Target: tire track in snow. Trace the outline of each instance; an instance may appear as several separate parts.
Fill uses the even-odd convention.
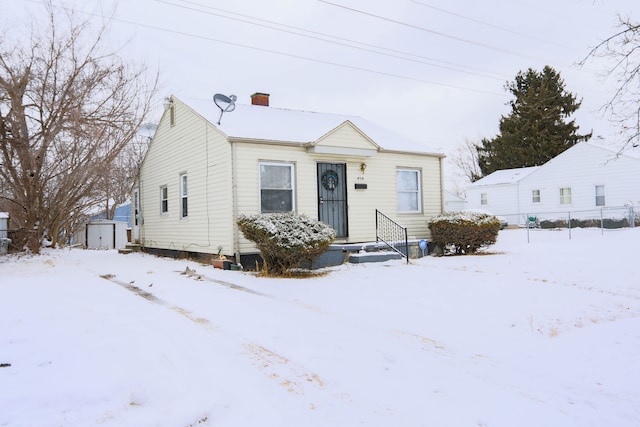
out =
[[[244,342],[242,346],[244,354],[251,360],[252,364],[265,374],[269,378],[283,387],[290,393],[303,396],[307,387],[312,386],[317,389],[323,389],[325,385],[324,381],[314,372],[309,373],[304,367],[291,361],[287,358],[258,344]],[[98,276],[117,285],[153,303],[171,310],[183,316],[210,331],[220,332],[220,329],[205,318],[197,317],[190,311],[170,303],[132,284],[116,279],[115,275],[107,274]],[[247,292],[251,294],[300,305],[299,303],[281,299],[270,295],[261,293],[232,283],[217,280],[198,275],[198,279],[202,279],[222,285],[232,289]],[[305,308],[315,311],[314,307],[301,305]]]

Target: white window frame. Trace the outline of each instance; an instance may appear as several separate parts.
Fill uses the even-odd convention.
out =
[[[571,205],[572,203],[572,192],[571,187],[562,187],[559,189],[560,205]]]
[[[396,168],[396,182],[397,204],[397,208],[399,213],[422,213],[422,187],[421,170],[413,168]],[[408,173],[414,173],[416,177],[417,188],[413,189],[400,189],[399,186],[400,182],[399,175],[401,173]],[[415,194],[415,198],[417,209],[415,210],[409,210],[405,209],[401,206],[400,199],[400,194]]]
[[[538,189],[533,189],[531,195],[532,193],[532,203],[535,204],[541,203],[541,191]]]
[[[183,173],[179,175],[179,182],[180,204],[180,219],[188,219],[188,173]]]
[[[167,185],[164,185],[160,186],[160,211],[161,215],[167,215],[168,213],[168,187]]]
[[[595,205],[598,207],[602,207],[606,206],[605,187],[604,185],[596,185],[595,188]],[[601,192],[598,191],[601,190]]]
[[[258,191],[259,204],[261,213],[267,213],[288,212],[296,210],[296,194],[295,167],[295,163],[288,162],[260,161],[258,167],[259,186]],[[291,188],[288,189],[284,188],[263,188],[262,179],[262,166],[281,167],[289,168]],[[262,194],[263,190],[290,190],[290,195],[291,211],[283,211],[265,210],[262,204]]]
[[[481,193],[480,196],[480,204],[484,206],[486,206],[488,203],[488,194],[486,193]]]

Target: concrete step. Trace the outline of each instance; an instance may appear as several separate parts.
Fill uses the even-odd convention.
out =
[[[128,243],[125,245],[125,249],[129,250],[131,252],[137,252],[141,251],[141,245],[136,243]]]
[[[377,251],[373,252],[359,251],[361,252],[350,253],[348,261],[351,263],[357,264],[361,263],[382,262],[392,260],[402,259],[404,257],[397,252],[391,251]]]

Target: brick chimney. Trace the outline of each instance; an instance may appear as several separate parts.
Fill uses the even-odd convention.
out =
[[[271,96],[267,93],[263,93],[257,92],[251,95],[251,101],[252,105],[269,106],[269,96]]]

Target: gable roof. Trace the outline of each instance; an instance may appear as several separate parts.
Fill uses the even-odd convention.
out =
[[[308,145],[316,145],[322,138],[347,122],[364,135],[372,143],[372,147],[378,147],[382,151],[428,154],[440,157],[445,157],[438,149],[396,133],[359,117],[329,113],[323,113],[284,109],[264,106],[241,104],[236,103],[235,111],[224,113],[218,126],[220,111],[213,101],[197,100],[190,100],[185,104],[220,130],[228,137],[234,139],[245,139],[259,141],[275,141],[285,143]]]
[[[476,187],[489,185],[510,184],[516,183],[537,170],[541,166],[534,166],[532,167],[516,168],[512,169],[498,170],[483,178],[471,184],[470,187]]]
[[[555,163],[574,152],[585,147],[591,147],[595,149],[599,149],[608,153],[611,160],[620,157],[630,158],[636,160],[640,160],[640,153],[636,150],[631,149],[623,152],[618,151],[610,147],[586,141],[574,145],[556,156],[541,166],[508,169],[496,171],[489,175],[471,184],[469,187],[476,187],[492,185],[504,185],[516,183],[528,176],[537,170],[544,167]]]

